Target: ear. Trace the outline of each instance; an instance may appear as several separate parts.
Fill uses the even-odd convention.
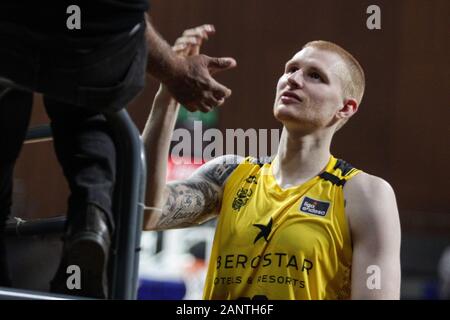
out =
[[[356,100],[351,98],[346,98],[343,102],[342,108],[338,110],[337,114],[336,114],[339,119],[346,119],[350,118],[353,114],[357,112],[359,106]]]

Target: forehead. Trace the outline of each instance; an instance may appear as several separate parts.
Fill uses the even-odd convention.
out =
[[[307,47],[296,53],[287,63],[294,63],[298,64],[302,66],[310,66],[315,67],[321,70],[331,77],[335,76],[342,80],[346,73],[345,64],[341,57],[336,53],[327,50],[319,49],[312,47]]]

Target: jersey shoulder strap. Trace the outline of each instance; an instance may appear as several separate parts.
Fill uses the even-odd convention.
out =
[[[330,182],[335,185],[340,186],[344,186],[346,182],[359,173],[363,171],[357,169],[349,163],[341,159],[336,159],[336,163],[331,170],[325,171],[318,176],[325,180]]]

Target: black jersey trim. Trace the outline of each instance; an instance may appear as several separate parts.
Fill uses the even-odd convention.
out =
[[[354,170],[354,166],[353,166],[349,163],[341,159],[337,159],[337,161],[334,167],[335,171],[336,169],[340,169],[342,173],[342,176],[346,176],[353,168]]]
[[[339,186],[344,186],[346,182],[346,180],[345,179],[341,179],[338,177],[330,173],[325,171],[319,175],[319,177],[327,181],[329,181],[333,184]]]

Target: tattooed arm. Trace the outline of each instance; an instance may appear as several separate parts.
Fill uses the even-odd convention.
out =
[[[197,224],[203,222],[217,214],[225,181],[241,159],[234,156],[227,156],[219,157],[202,166],[186,181],[172,182],[166,185],[167,159],[170,143],[179,107],[167,89],[162,84],[154,100],[152,110],[148,119],[142,136],[146,152],[147,166],[147,181],[146,204],[148,208],[144,214],[144,229],[149,230],[175,228],[179,228]],[[203,40],[207,40],[208,36],[214,33],[214,28],[208,24],[192,29],[186,30],[181,37],[177,39],[173,49],[179,55],[197,55]]]
[[[144,129],[143,136],[147,162],[147,187],[145,204],[149,208],[144,211],[144,230],[154,230],[185,227],[202,223],[216,215],[220,206],[223,190],[226,180],[243,158],[233,155],[222,156],[208,162],[195,171],[191,177],[185,181],[177,181],[166,184],[167,160],[170,145],[170,141],[179,107],[162,86],[154,99],[154,106]]]
[[[182,181],[170,182],[165,187],[161,199],[162,207],[162,211],[154,210],[151,215],[146,215],[145,230],[157,230],[188,227],[200,224],[217,216],[220,208],[224,187],[227,179],[235,169],[239,163],[243,161],[243,157],[232,155],[225,155],[210,161],[199,168],[189,179]]]

